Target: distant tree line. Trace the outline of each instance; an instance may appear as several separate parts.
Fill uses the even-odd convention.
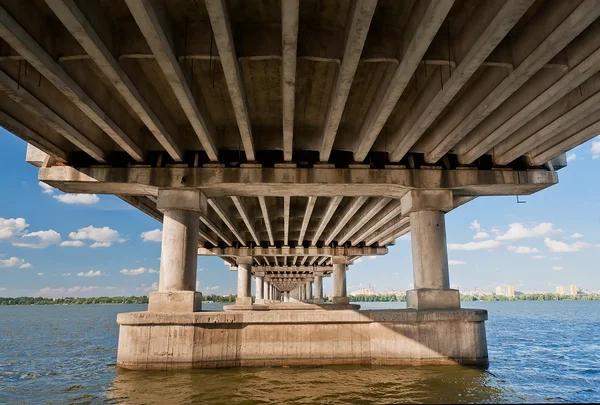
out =
[[[362,294],[359,294],[350,296],[350,300],[354,302],[406,302],[406,295],[386,294],[376,294],[372,295]]]
[[[497,295],[474,296],[470,295],[461,295],[461,300],[464,301],[549,301],[572,300],[600,300],[600,295],[596,294],[578,295],[573,296],[567,295],[563,295],[552,293],[541,293],[537,294],[521,294],[514,297],[509,297]]]
[[[226,295],[221,295],[211,294],[209,295],[203,295],[202,299],[204,300],[202,301],[211,301],[217,303],[232,303],[236,301],[237,295],[232,294]]]
[[[80,298],[73,297],[55,298],[33,297],[22,297],[8,298],[0,297],[0,305],[72,305],[95,304],[144,304],[148,303],[148,296],[131,296],[127,297],[123,296],[118,296],[116,297],[100,297]]]

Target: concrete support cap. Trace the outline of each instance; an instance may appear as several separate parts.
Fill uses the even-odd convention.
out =
[[[460,309],[460,300],[459,291],[454,289],[417,289],[407,291],[406,295],[407,303],[407,308],[410,308],[420,310],[445,309]]]
[[[401,214],[404,216],[413,212],[424,211],[439,211],[448,212],[454,208],[453,199],[451,190],[412,190],[401,198]]]
[[[199,312],[202,308],[202,295],[200,292],[188,291],[172,291],[168,292],[151,292],[149,298],[148,311],[151,312],[173,313],[190,312]]]
[[[236,257],[236,261],[237,265],[252,265],[254,262],[252,257],[248,256],[249,257]]]
[[[162,212],[166,210],[184,210],[201,212],[201,192],[197,190],[170,190],[158,190],[157,209]]]
[[[349,262],[349,257],[345,256],[333,256],[332,259],[332,264],[348,264]]]

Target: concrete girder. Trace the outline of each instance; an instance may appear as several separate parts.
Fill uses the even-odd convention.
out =
[[[325,213],[321,219],[311,242],[311,246],[316,246],[317,243],[323,232],[326,228],[329,222],[336,211],[343,198],[344,197],[338,196],[333,196],[329,201]]]
[[[48,5],[88,54],[96,63],[100,69],[109,79],[125,100],[140,118],[157,140],[175,161],[183,161],[183,153],[173,137],[177,130],[173,122],[165,120],[164,113],[161,121],[153,111],[150,106],[142,96],[108,48],[78,7],[73,0],[45,0]],[[111,37],[109,43],[113,42]]]
[[[382,227],[366,238],[365,243],[366,247],[378,242],[381,247],[381,241],[386,240],[392,235],[396,233],[396,231],[403,230],[409,231],[410,221],[408,217],[396,217],[393,221],[389,221]]]
[[[168,22],[168,17],[155,10],[150,0],[125,0],[128,7],[162,71],[201,144],[211,161],[218,161],[218,151],[214,142],[215,129],[209,115],[204,111],[205,104],[199,95],[194,96],[171,47],[173,37],[169,34],[172,30]]]
[[[253,239],[256,244],[260,246],[260,240],[257,235],[256,231],[254,227],[251,219],[249,215],[248,210],[244,202],[240,197],[232,196],[229,198],[231,198],[241,217]]]
[[[351,221],[347,225],[344,229],[341,236],[338,239],[338,244],[343,245],[347,241],[386,206],[391,202],[391,199],[386,197],[378,199],[374,197],[364,208],[364,212],[358,215]]]
[[[243,247],[237,248],[233,247],[221,248],[216,247],[211,249],[203,248],[198,248],[198,255],[217,256],[245,257],[266,256],[272,256],[276,258],[279,256],[285,257],[300,256],[310,256],[319,259],[324,256],[326,257],[335,256],[365,256],[384,255],[388,253],[387,247],[366,247],[332,248],[328,247],[318,248],[306,248],[302,247],[290,248],[281,248]]]
[[[295,101],[296,67],[299,21],[299,0],[291,0],[281,2],[282,56],[282,90],[283,122],[283,138],[284,160],[291,161],[293,156],[293,135],[294,123]]]
[[[534,0],[511,0],[504,3],[496,2],[481,3],[475,14],[471,19],[471,24],[467,25],[457,41],[458,56],[459,64],[446,79],[437,80],[434,76],[430,79],[407,116],[393,136],[390,158],[392,162],[399,162],[426,131],[496,47],[532,4]],[[440,68],[442,77],[448,70]]]
[[[258,199],[259,199],[259,203],[263,217],[264,224],[268,234],[269,240],[271,246],[275,245],[271,224],[265,197],[263,196],[259,196]]]
[[[379,216],[371,219],[351,238],[351,245],[357,245],[366,239],[365,238],[382,227],[394,218],[401,215],[401,205],[399,200],[391,200],[393,201],[389,204],[381,211]]]
[[[90,96],[86,94],[83,90],[39,44],[29,35],[25,29],[14,20],[4,8],[0,6],[0,36],[14,49],[18,52],[63,94],[137,162],[143,162],[145,158],[145,153],[101,108]]]
[[[288,247],[289,238],[290,216],[290,202],[291,204],[290,196],[284,196],[283,202],[283,206],[284,228],[284,239],[283,244]]]
[[[425,147],[425,161],[431,163],[437,161],[454,147],[465,149],[463,153],[479,142],[471,132],[568,44],[598,17],[598,1],[590,0],[577,4],[568,2],[557,3],[555,7],[549,8],[545,11],[546,15],[538,19],[539,23],[529,25],[513,43],[522,44],[513,51],[517,56],[516,67],[490,92],[482,98],[464,99],[465,105],[461,98],[452,109],[452,114],[447,114],[442,121],[438,124],[429,138]],[[552,33],[548,36],[542,26],[546,26],[549,22],[556,24]],[[562,17],[567,14],[566,18]]]
[[[377,4],[377,0],[356,0],[353,4],[354,8],[349,15],[349,21],[345,41],[345,46],[342,63],[337,74],[336,81],[330,99],[322,135],[322,141],[320,151],[320,161],[325,162],[329,160],[330,154],[333,147],[336,135],[348,97],[366,39],[374,12]]]
[[[224,0],[205,0],[206,7],[208,11],[216,45],[219,53],[221,63],[227,84],[230,96],[247,160],[250,161],[255,161],[255,154],[254,143],[248,109],[246,94],[236,54],[231,25],[226,5]]]
[[[411,16],[411,19],[404,29],[401,53],[403,57],[392,78],[389,86],[383,86],[379,88],[377,95],[370,107],[365,120],[361,127],[354,152],[354,161],[363,162],[413,75],[455,1],[453,0],[430,1],[420,1],[415,4],[415,10]]]
[[[218,202],[216,199],[208,199],[208,203],[223,222],[229,228],[232,233],[238,240],[243,246],[246,246],[246,242],[239,231],[236,226],[229,217],[224,209]]]
[[[330,245],[334,239],[343,228],[364,204],[368,199],[368,197],[360,196],[362,197],[354,197],[353,201],[349,204],[344,212],[338,221],[333,228],[329,233],[325,241],[325,245]]]
[[[209,202],[214,209],[214,196],[243,196],[272,195],[274,189],[279,196],[333,196],[334,202],[341,201],[340,194],[355,197],[376,195],[382,197],[399,198],[412,189],[449,189],[457,196],[527,195],[557,183],[557,174],[543,169],[521,171],[509,169],[480,170],[472,168],[461,168],[456,170],[424,169],[338,169],[234,168],[221,169],[189,168],[121,168],[103,167],[75,168],[64,166],[40,168],[38,179],[66,192],[77,193],[107,193],[156,196],[159,188],[198,188],[209,198]],[[330,218],[324,217],[318,229],[325,229],[324,220],[328,223]],[[333,202],[328,208],[328,216],[335,211]]]
[[[301,245],[303,242],[305,234],[309,224],[310,220],[315,204],[317,200],[317,197],[309,196],[308,199],[299,236],[298,241],[298,245]],[[295,262],[295,257],[294,260]]]

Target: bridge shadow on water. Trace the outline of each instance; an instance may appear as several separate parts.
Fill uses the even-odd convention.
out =
[[[388,404],[397,403],[487,403],[510,402],[513,393],[499,386],[500,382],[491,374],[481,367],[448,366],[397,367],[375,366],[337,366],[302,368],[252,368],[168,371],[167,372],[118,370],[115,378],[106,393],[110,403],[145,404],[228,404],[233,403],[256,404],[276,403],[297,404],[332,403]]]

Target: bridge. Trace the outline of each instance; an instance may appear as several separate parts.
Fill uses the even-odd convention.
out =
[[[39,180],[65,192],[113,194],[163,223],[159,291],[151,293],[148,312],[120,314],[119,366],[130,368],[232,367],[265,365],[487,363],[485,311],[460,309],[459,292],[450,288],[444,214],[480,196],[528,195],[558,183],[557,170],[566,165],[565,152],[600,133],[600,0],[501,0],[143,0],[85,1],[71,0],[0,0],[0,125],[29,143],[26,160],[39,168]],[[407,292],[407,311],[362,311],[348,302],[345,273],[360,256],[385,255],[398,237],[411,232],[414,289]],[[201,311],[201,294],[195,291],[197,256],[221,256],[238,275],[237,302],[218,313]],[[333,277],[332,303],[323,303],[322,277]],[[251,292],[252,277],[256,284],[254,301]]]

